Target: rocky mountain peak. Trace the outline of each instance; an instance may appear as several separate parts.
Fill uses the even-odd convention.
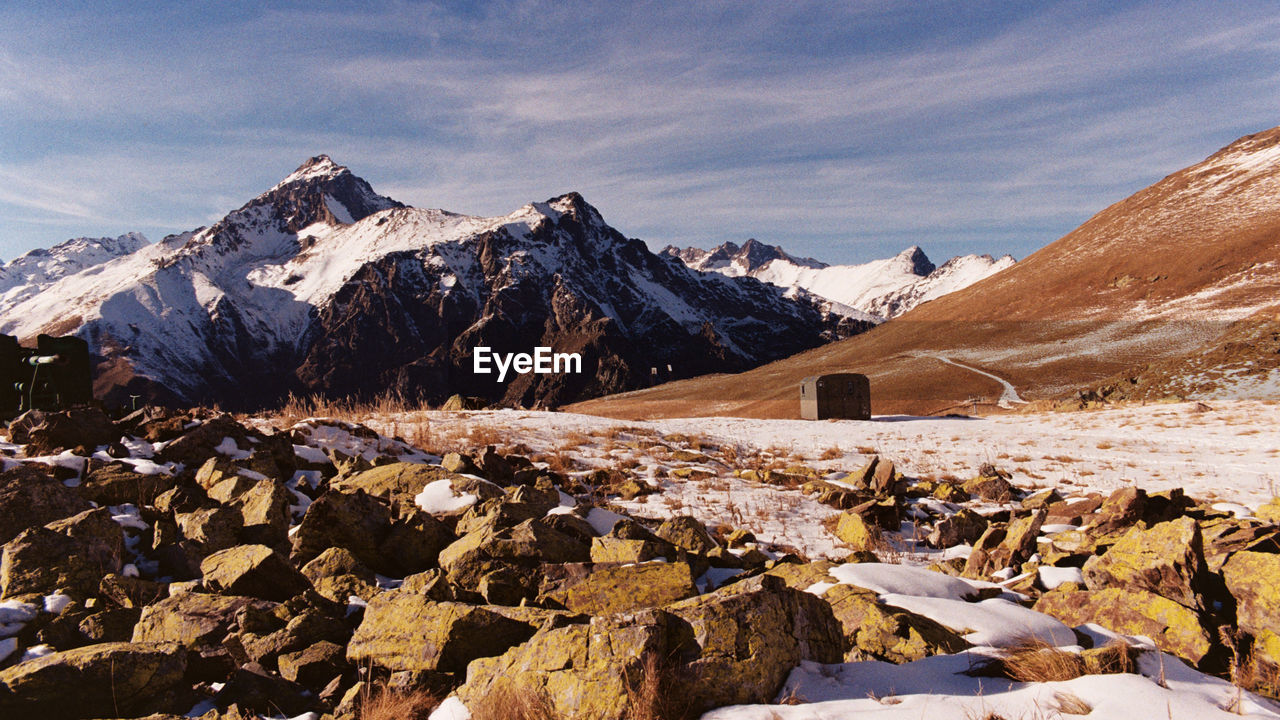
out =
[[[935,265],[927,256],[919,246],[911,246],[897,255],[894,259],[910,268],[911,273],[924,278],[937,269]]]

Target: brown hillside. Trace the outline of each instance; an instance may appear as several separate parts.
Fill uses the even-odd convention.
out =
[[[977,396],[993,401],[1003,393],[999,381],[942,361],[939,356],[1006,379],[1025,400],[1053,397],[1106,380],[1137,366],[1185,366],[1170,361],[1217,345],[1231,324],[1280,302],[1280,127],[1242,138],[1198,164],[1178,172],[1100,212],[1078,228],[1009,269],[965,289],[926,304],[867,333],[740,374],[708,376],[576,404],[567,410],[619,417],[730,415],[754,417],[798,417],[797,386],[803,376],[846,369],[871,376],[875,413],[935,413]]]

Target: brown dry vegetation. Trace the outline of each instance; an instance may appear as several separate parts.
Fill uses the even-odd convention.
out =
[[[1241,176],[1218,195],[1187,191],[1221,181],[1215,170],[1193,165],[1100,212],[1077,229],[1010,268],[969,287],[924,304],[859,336],[820,347],[740,374],[723,374],[670,383],[650,389],[571,405],[568,410],[608,416],[638,418],[713,415],[798,418],[797,386],[803,377],[838,370],[864,373],[871,379],[873,410],[878,413],[936,413],[975,397],[997,396],[1002,390],[995,380],[937,359],[938,354],[1009,380],[1025,398],[1059,397],[1145,366],[1201,355],[1205,348],[1232,348],[1247,354],[1247,343],[1223,343],[1226,323],[1180,316],[1177,321],[1128,319],[1130,310],[1141,303],[1160,304],[1216,286],[1232,288],[1206,299],[1217,307],[1245,307],[1274,302],[1280,290],[1280,275],[1266,271],[1266,263],[1280,261],[1280,214],[1258,211],[1243,221],[1238,216],[1243,194],[1258,193],[1258,179],[1269,180],[1279,169],[1266,169],[1247,179]],[[1280,127],[1236,141],[1231,149],[1254,151],[1280,144]],[[980,348],[999,360],[982,361],[973,351]],[[1097,350],[1105,344],[1105,352],[1071,352],[1073,346]]]
[[[426,720],[430,714],[439,704],[440,700],[430,693],[423,691],[397,691],[384,687],[366,694],[360,706],[359,716],[360,720]]]

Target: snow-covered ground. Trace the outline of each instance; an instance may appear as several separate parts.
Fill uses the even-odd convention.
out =
[[[607,465],[611,454],[599,452],[612,429],[631,429],[660,436],[679,433],[719,446],[732,445],[741,455],[762,449],[782,457],[794,457],[820,469],[854,470],[872,453],[888,458],[909,476],[938,479],[973,477],[984,462],[1012,472],[1014,484],[1025,488],[1057,487],[1072,491],[1092,489],[1104,493],[1132,484],[1150,491],[1184,488],[1190,496],[1257,507],[1280,493],[1280,404],[1252,401],[1222,401],[1207,409],[1194,403],[1161,404],[1069,413],[1018,413],[969,418],[886,416],[864,421],[759,420],[727,417],[626,421],[575,414],[518,410],[410,413],[390,418],[356,418],[381,431],[397,434],[416,423],[424,423],[433,437],[445,439],[489,429],[504,443],[523,443],[536,452],[549,452],[564,446],[566,436],[577,433],[583,462]]]

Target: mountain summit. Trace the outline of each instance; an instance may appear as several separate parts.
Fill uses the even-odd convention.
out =
[[[716,414],[791,417],[797,413],[795,389],[801,378],[838,368],[870,375],[878,412],[921,414],[1014,397],[1077,405],[1122,397],[1141,399],[1252,397],[1275,400],[1280,394],[1280,149],[1279,127],[1238,139],[1198,164],[1187,167],[1100,211],[1075,230],[1009,268],[958,291],[921,305],[865,334],[737,376],[703,378],[629,396],[582,404],[581,411],[625,416],[696,415],[714,398]]]
[[[804,293],[819,298],[831,313],[877,322],[899,315],[919,304],[965,287],[1013,265],[1014,259],[1007,255],[997,260],[988,255],[966,255],[953,258],[937,268],[919,246],[911,246],[894,257],[858,265],[829,265],[810,258],[798,258],[787,253],[781,248],[750,239],[742,246],[729,242],[709,251],[692,247],[681,249],[669,245],[661,252],[684,261],[690,268],[736,277],[749,276],[786,289],[791,297]]]
[[[747,369],[870,326],[825,312],[812,298],[792,296],[753,279],[700,274],[619,233],[577,192],[524,206],[505,216],[488,218],[410,207],[375,192],[369,184],[322,154],[212,225],[93,259],[94,266],[45,274],[12,272],[14,286],[0,298],[0,330],[27,339],[41,332],[80,335],[98,356],[97,392],[110,403],[134,392],[173,402],[217,402],[228,408],[268,405],[289,392],[368,397],[389,391],[437,401],[456,391],[516,405],[548,405],[646,386],[656,379]],[[529,353],[539,346],[582,355],[582,374],[518,375],[503,382],[472,372],[472,350],[479,345],[501,353]]]

